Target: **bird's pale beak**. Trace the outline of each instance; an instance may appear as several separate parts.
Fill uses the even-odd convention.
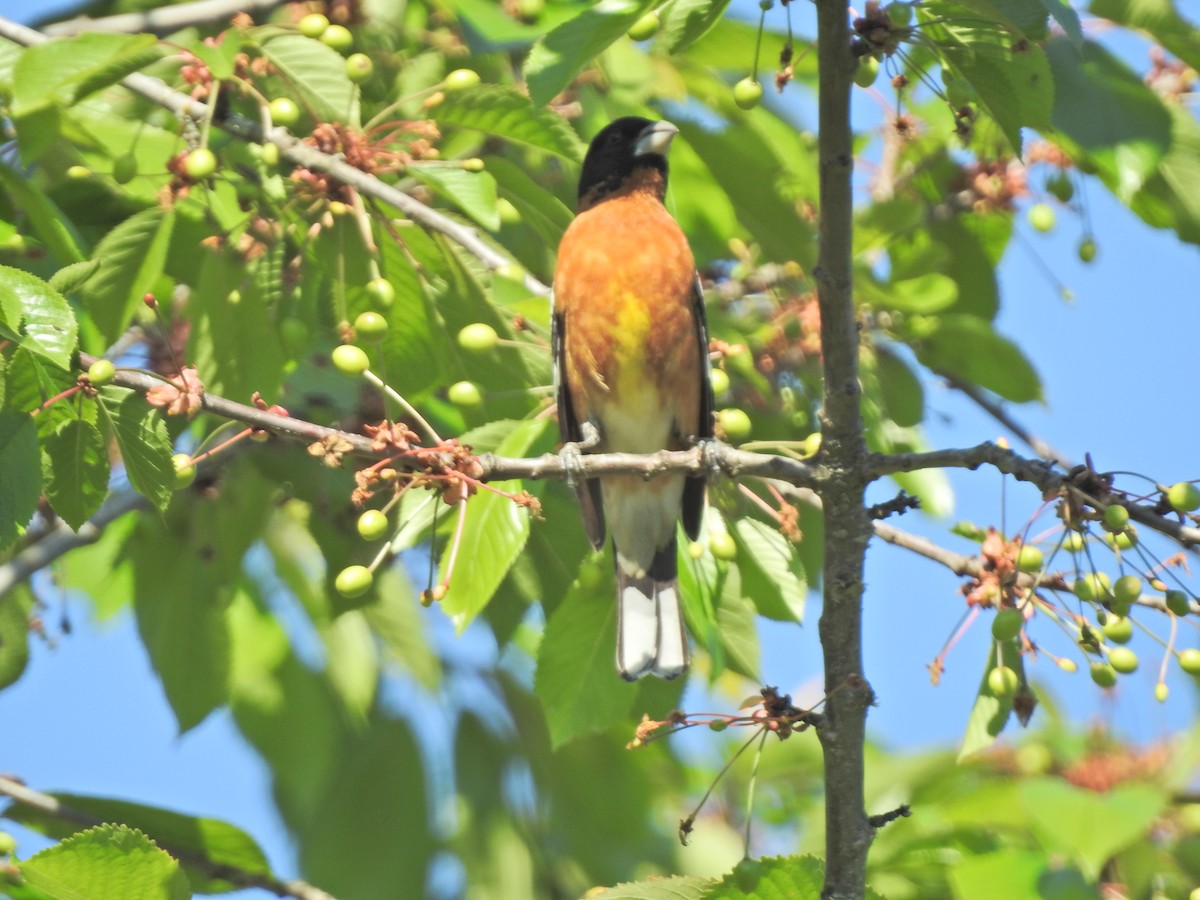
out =
[[[637,139],[635,146],[635,156],[657,155],[665,156],[669,149],[673,138],[679,133],[679,129],[669,121],[659,121],[653,123],[642,130]]]

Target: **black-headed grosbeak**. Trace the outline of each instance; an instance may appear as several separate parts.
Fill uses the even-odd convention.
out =
[[[553,345],[560,431],[564,441],[585,451],[643,453],[686,448],[695,440],[712,437],[712,400],[704,307],[692,253],[683,231],[664,206],[668,169],[665,155],[678,129],[670,123],[627,116],[600,130],[586,153],[579,185],[577,215],[560,242],[554,285]],[[595,549],[604,546],[606,522],[613,538],[618,597],[617,669],[630,681],[650,672],[669,679],[687,670],[688,646],[677,583],[676,524],[681,518],[687,536],[697,538],[705,504],[705,478],[673,475],[647,480],[635,475],[587,479],[575,486],[588,535]]]

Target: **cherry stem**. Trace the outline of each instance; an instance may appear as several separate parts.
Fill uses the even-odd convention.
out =
[[[363,377],[400,405],[434,443],[442,443],[442,439],[433,428],[410,403],[369,369],[363,372]]]
[[[35,416],[55,403],[71,396],[80,391],[83,387],[79,384],[76,384],[71,387],[50,398],[44,402],[36,409],[31,412],[31,416]]]

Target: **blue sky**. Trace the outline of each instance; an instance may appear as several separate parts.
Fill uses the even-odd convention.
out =
[[[1020,229],[1028,240],[1014,243],[999,269],[1003,302],[997,328],[1017,340],[1040,371],[1048,402],[1013,411],[1030,428],[1075,460],[1090,451],[1099,469],[1137,469],[1165,483],[1200,476],[1195,449],[1195,339],[1200,333],[1200,256],[1169,233],[1149,229],[1092,182],[1087,193],[1100,256],[1087,266],[1075,257],[1082,224],[1064,209],[1054,233],[1037,235],[1021,219]],[[226,819],[258,838],[280,874],[295,873],[294,854],[271,805],[268,772],[241,740],[226,713],[218,713],[181,739],[129,616],[103,627],[93,626],[83,605],[70,607],[75,631],[48,648],[35,640],[32,663],[22,681],[0,694],[0,771],[15,774],[36,788],[108,795]],[[876,543],[868,554],[865,635],[867,673],[881,699],[869,722],[873,736],[900,748],[954,742],[964,726],[987,653],[987,622],[973,629],[952,653],[941,686],[931,687],[925,665],[934,658],[964,609],[957,577],[900,549]],[[1132,646],[1143,652],[1143,667],[1110,697],[1102,697],[1082,672],[1068,677],[1044,660],[1032,669],[1078,722],[1100,718],[1134,739],[1148,742],[1195,721],[1196,689],[1173,676],[1167,705],[1152,700],[1156,668],[1152,646],[1139,635]],[[804,628],[773,626],[765,632],[764,669],[770,681],[803,696],[820,675],[820,657],[815,625],[820,604],[810,599],[810,622]],[[946,522],[910,514],[895,523],[968,553],[971,546],[945,531],[959,517],[990,525],[1000,519],[1001,478],[987,470],[950,473],[957,497],[956,513]],[[962,397],[927,380],[928,438],[932,446],[967,446],[1004,436],[1004,429]],[[1035,510],[1041,499],[1029,487],[1009,483],[1006,494],[1010,530]],[[51,5],[0,0],[0,14],[22,20]],[[1065,303],[1028,250],[1033,250],[1076,297]],[[1141,70],[1146,62],[1144,47],[1132,40],[1121,48],[1126,60]],[[1186,623],[1182,645],[1198,646],[1195,625]],[[862,115],[875,115],[873,106],[860,91],[855,98]],[[19,833],[24,854],[37,847],[30,835]],[[874,487],[875,500],[891,495],[888,484]]]

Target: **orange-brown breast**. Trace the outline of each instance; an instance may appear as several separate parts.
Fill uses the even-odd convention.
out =
[[[569,228],[561,244],[555,279],[555,307],[564,320],[564,376],[578,420],[595,419],[600,426],[603,450],[634,452],[683,447],[681,439],[697,434],[702,372],[693,302],[694,260],[685,236],[661,202],[654,183],[637,183],[580,213]]]

